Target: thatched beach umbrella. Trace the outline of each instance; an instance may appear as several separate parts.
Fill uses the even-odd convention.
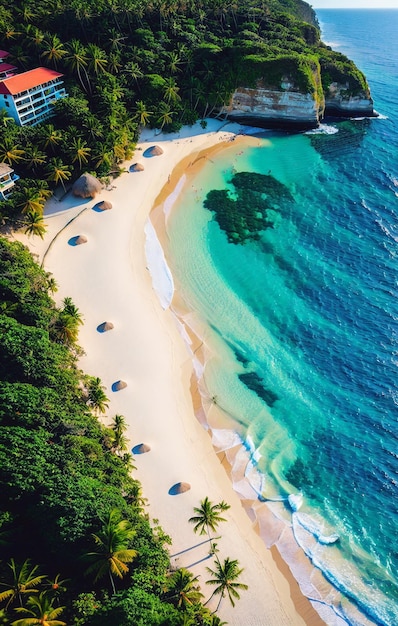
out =
[[[87,243],[88,240],[86,236],[84,235],[79,235],[74,238],[74,244],[76,245],[80,245],[86,243]]]
[[[124,381],[120,380],[112,384],[112,391],[118,391],[123,389],[127,387],[127,383]]]
[[[157,145],[153,146],[152,146],[145,150],[145,151],[143,154],[144,157],[149,157],[158,156],[163,154],[163,151],[161,147]]]
[[[112,205],[113,206],[111,202],[104,200],[103,200],[96,205],[96,208],[101,211],[104,211],[112,209]]]
[[[113,329],[114,327],[113,323],[111,322],[106,321],[106,322],[101,323],[97,328],[98,331],[102,333]]]
[[[84,198],[93,197],[102,190],[102,185],[99,180],[90,174],[84,173],[75,181],[72,187],[72,193],[76,196]]]
[[[131,165],[129,169],[130,172],[137,172],[144,171],[144,166],[140,163],[135,163]]]
[[[189,483],[185,482],[178,482],[169,489],[169,494],[172,495],[178,495],[186,492],[191,489],[191,485]]]
[[[151,448],[148,444],[142,443],[137,445],[132,448],[132,453],[135,454],[141,454],[149,452],[151,449]]]

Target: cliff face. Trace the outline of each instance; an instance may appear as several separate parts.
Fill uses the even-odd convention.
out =
[[[285,88],[277,89],[259,87],[253,89],[241,87],[234,92],[228,106],[223,108],[222,112],[230,119],[245,124],[249,124],[265,128],[276,127],[290,128],[299,130],[317,127],[323,114],[324,102],[318,103],[312,94],[305,94],[289,88],[290,83],[281,83]]]
[[[349,83],[344,84],[333,82],[329,86],[325,99],[325,109],[326,115],[332,115],[345,117],[368,116],[375,116],[372,99],[369,92],[363,90],[354,95],[349,90]]]

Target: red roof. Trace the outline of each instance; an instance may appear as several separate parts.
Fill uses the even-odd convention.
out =
[[[16,66],[8,64],[9,63],[0,63],[0,73],[6,72],[7,71],[16,70],[17,68]]]
[[[49,68],[40,67],[35,69],[27,71],[18,75],[5,79],[0,82],[0,94],[6,94],[15,95],[26,90],[33,88],[62,76],[64,75]]]
[[[0,59],[3,59],[9,56],[10,54],[9,52],[2,50],[0,50]]]

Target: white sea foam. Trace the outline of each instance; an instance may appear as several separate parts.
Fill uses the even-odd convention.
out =
[[[174,294],[174,284],[171,272],[168,266],[161,246],[152,223],[148,220],[145,227],[146,242],[145,245],[145,253],[149,270],[152,280],[153,287],[158,297],[163,309],[167,309],[170,305]]]
[[[332,135],[337,133],[340,131],[334,126],[325,124],[321,124],[318,128],[307,131],[306,132],[305,134],[310,135],[316,135],[321,134]]]

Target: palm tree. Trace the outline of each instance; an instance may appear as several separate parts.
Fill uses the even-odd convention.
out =
[[[66,315],[68,315],[74,319],[79,325],[83,323],[82,316],[78,309],[70,297],[65,297],[63,301],[62,302],[63,306],[63,310],[62,312]]]
[[[136,104],[137,109],[134,118],[138,121],[139,125],[144,126],[148,124],[150,116],[152,115],[152,112],[148,111],[146,107],[146,104],[142,101],[138,101]]]
[[[171,101],[176,102],[176,101],[181,99],[180,95],[179,94],[180,89],[176,84],[175,80],[171,77],[165,80],[164,91],[164,96],[169,104]]]
[[[180,568],[168,577],[165,587],[167,599],[171,601],[176,607],[184,609],[200,602],[203,597],[198,584],[198,576],[194,576],[192,572],[184,568]]]
[[[4,108],[3,107],[0,111],[0,126],[6,127],[10,124],[16,123],[15,122],[13,118],[9,116],[8,111]]]
[[[107,57],[105,52],[95,44],[89,43],[86,49],[89,69],[94,72],[95,75],[106,72],[107,62]]]
[[[97,168],[103,165],[103,166],[110,170],[113,162],[113,155],[105,144],[100,142],[97,142],[94,147],[92,155],[92,161],[96,169]]]
[[[82,87],[86,92],[89,90],[91,91],[91,87],[88,74],[86,69],[88,64],[88,58],[86,49],[78,39],[72,39],[66,46],[67,53],[64,59],[65,64],[74,72],[77,74],[80,83]],[[86,82],[86,85],[83,80],[83,74]]]
[[[71,346],[75,344],[77,340],[78,336],[79,327],[79,323],[73,316],[66,314],[62,311],[60,311],[55,319],[52,324],[52,329],[54,337],[57,342],[65,344]]]
[[[70,170],[70,166],[64,164],[60,158],[54,157],[50,159],[50,160],[46,168],[47,174],[47,180],[55,182],[55,184],[61,183],[66,192],[64,182],[70,179],[72,175]]]
[[[54,278],[51,274],[52,273],[47,272],[46,276],[47,280],[47,287],[49,291],[53,294],[57,292],[58,290],[58,286]]]
[[[158,122],[161,123],[161,131],[165,125],[172,123],[172,116],[176,113],[172,111],[171,112],[169,104],[165,102],[162,102],[159,108],[160,113],[157,119]]]
[[[181,68],[178,66],[182,64],[182,61],[178,53],[174,51],[173,51],[168,54],[169,60],[169,66],[168,64],[171,73],[174,73],[181,72]]]
[[[43,42],[45,37],[45,35],[38,27],[28,24],[25,29],[25,40],[27,40],[27,44],[30,49],[37,49],[41,48]]]
[[[8,582],[0,582],[1,587],[6,587],[5,591],[0,592],[0,602],[7,600],[6,609],[15,601],[17,600],[22,607],[24,596],[38,593],[37,587],[46,576],[41,575],[37,575],[38,566],[31,566],[29,559],[25,560],[22,564],[17,564],[13,557],[7,565],[11,571]]]
[[[88,394],[87,404],[96,412],[101,413],[105,413],[109,401],[106,395],[104,390],[105,388],[102,384],[101,378],[96,377],[89,377],[87,385],[87,396]]]
[[[67,626],[65,622],[58,620],[58,616],[62,613],[65,607],[53,607],[52,601],[44,591],[36,597],[33,596],[28,599],[27,604],[28,608],[20,607],[15,609],[18,613],[26,615],[25,617],[12,622],[11,626]]]
[[[92,149],[88,146],[86,141],[85,141],[79,137],[73,137],[70,147],[70,151],[73,156],[71,161],[74,163],[78,161],[79,165],[79,169],[82,169],[82,166],[88,163],[88,158]]]
[[[40,138],[42,147],[46,150],[48,148],[54,153],[57,147],[62,139],[62,134],[60,130],[56,129],[53,124],[45,124],[40,129]]]
[[[24,233],[29,235],[39,236],[42,240],[46,231],[46,225],[44,221],[43,213],[35,210],[29,210],[26,214],[24,221],[25,228]]]
[[[124,434],[127,429],[126,421],[125,417],[119,414],[116,414],[113,419],[111,426],[113,432],[113,436],[112,449],[118,452],[122,452],[127,450],[127,440]]]
[[[220,512],[228,510],[231,506],[223,501],[214,505],[206,496],[204,500],[202,500],[199,507],[194,507],[195,516],[189,518],[188,522],[195,524],[194,529],[195,533],[199,531],[200,536],[207,533],[210,538],[210,530],[215,532],[217,527],[220,522],[226,521],[225,518],[221,517]]]
[[[37,188],[31,187],[23,187],[15,193],[16,206],[22,213],[26,213],[34,211],[42,215],[43,214],[44,200],[40,192]]]
[[[135,533],[135,531],[128,520],[121,519],[120,512],[114,508],[105,520],[101,520],[102,524],[100,531],[92,536],[96,546],[96,550],[85,554],[84,559],[92,562],[86,571],[86,575],[95,574],[94,583],[107,574],[109,575],[113,592],[116,593],[114,577],[115,576],[121,579],[128,573],[129,569],[127,564],[133,561],[137,554],[136,550],[127,548]]]
[[[26,164],[27,168],[32,170],[33,172],[37,171],[38,167],[46,162],[46,154],[40,150],[40,148],[36,145],[30,145],[27,149],[25,157]]]
[[[2,144],[0,144],[0,162],[6,162],[10,165],[17,163],[23,159],[25,152],[23,149],[19,148],[18,144],[14,143],[11,137],[5,137]]]
[[[211,585],[217,585],[206,604],[209,602],[214,595],[221,595],[215,612],[217,612],[220,606],[222,598],[223,598],[227,595],[233,607],[235,606],[234,598],[240,599],[240,596],[237,590],[242,589],[246,590],[249,587],[245,584],[237,581],[244,569],[240,568],[237,560],[231,560],[227,557],[222,565],[219,561],[215,561],[215,571],[207,567],[207,571],[214,577],[205,583]]]
[[[44,49],[41,55],[48,62],[56,67],[63,58],[67,53],[67,50],[65,49],[64,45],[57,35],[53,34],[54,35],[47,34],[43,40],[42,44],[41,44]]]
[[[133,79],[138,86],[138,79],[143,77],[143,73],[138,63],[131,61],[125,64],[124,72],[128,77]]]

